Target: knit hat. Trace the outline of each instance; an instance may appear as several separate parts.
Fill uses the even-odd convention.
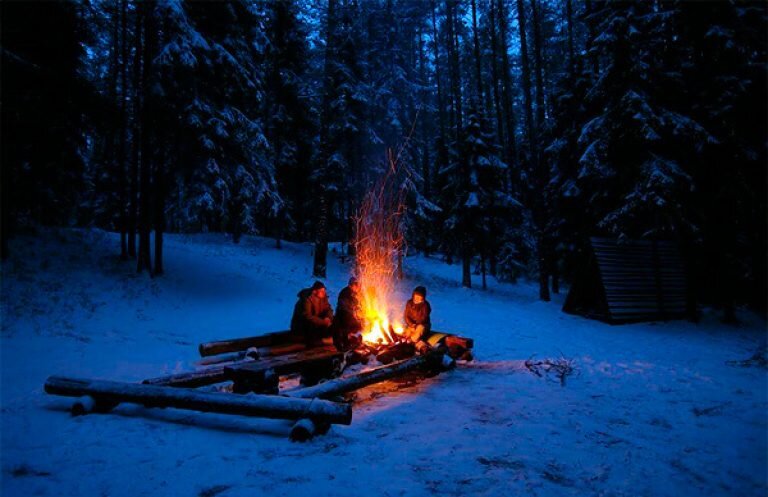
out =
[[[414,289],[413,294],[418,294],[422,296],[422,298],[426,298],[426,294],[427,292],[425,287],[423,286],[418,286]]]
[[[320,281],[315,281],[311,287],[311,290],[318,290],[322,288],[326,288],[324,284]]]

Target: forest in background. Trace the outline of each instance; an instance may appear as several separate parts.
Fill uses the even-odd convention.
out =
[[[766,165],[767,161],[766,2],[721,2],[573,0],[336,0],[228,2],[82,0],[69,2],[2,2],[2,247],[6,257],[9,237],[41,225],[99,227],[121,233],[120,257],[155,275],[163,274],[163,232],[225,232],[237,243],[244,233],[315,244],[315,276],[324,277],[328,241],[349,242],[362,197],[388,169],[387,150],[403,148],[395,181],[407,205],[404,218],[408,250],[437,254],[462,266],[463,286],[483,285],[487,274],[506,280],[538,278],[540,299],[547,300],[583,261],[590,235],[676,240],[684,251],[699,302],[721,306],[730,318],[736,305],[747,304],[766,311]]]

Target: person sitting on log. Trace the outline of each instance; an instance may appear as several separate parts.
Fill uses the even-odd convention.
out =
[[[311,287],[301,290],[298,294],[298,300],[295,306],[291,322],[291,330],[297,338],[301,339],[310,347],[322,344],[322,338],[331,337],[331,326],[333,318],[333,310],[329,302],[325,285],[318,280]]]
[[[403,334],[408,339],[418,345],[426,334],[430,332],[431,326],[430,313],[431,315],[431,305],[426,299],[426,288],[423,286],[417,286],[414,290],[411,298],[406,304],[404,315],[405,328]]]
[[[362,313],[359,294],[362,287],[356,277],[351,277],[347,286],[340,292],[337,303],[336,312],[333,322],[333,330],[334,344],[338,350],[343,351],[358,345],[358,340],[355,340],[355,335],[363,329],[363,325],[360,317]]]

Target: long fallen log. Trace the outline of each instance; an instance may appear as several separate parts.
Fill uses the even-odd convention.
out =
[[[223,340],[204,343],[199,345],[199,353],[203,357],[230,352],[236,352],[246,350],[252,347],[266,347],[301,342],[302,339],[289,331],[280,331],[257,336]]]
[[[196,365],[205,366],[231,362],[241,361],[249,359],[254,360],[297,352],[308,349],[304,343],[288,343],[288,344],[268,346],[269,347],[252,347],[246,350],[210,356],[207,356],[196,362]]]
[[[300,371],[305,367],[319,361],[331,360],[342,355],[332,346],[322,346],[289,354],[271,357],[255,361],[248,360],[211,367],[204,369],[143,380],[143,383],[150,385],[194,388],[232,380],[231,371],[242,368],[249,369],[253,371],[264,371],[272,369],[279,374],[286,374]]]
[[[352,416],[352,410],[350,405],[318,399],[306,399],[269,395],[251,395],[245,396],[214,392],[202,392],[197,390],[173,388],[141,384],[99,380],[78,379],[52,376],[46,380],[45,389],[48,394],[77,397],[90,396],[98,402],[116,405],[121,402],[141,404],[150,407],[169,407],[206,412],[211,412],[278,419],[286,419],[297,420],[307,418],[317,422],[350,425]]]
[[[409,371],[422,368],[432,370],[439,370],[450,367],[453,361],[446,356],[444,347],[432,350],[423,356],[418,356],[392,363],[388,365],[351,375],[323,382],[317,385],[286,392],[287,396],[302,398],[323,398],[332,397],[398,376]]]

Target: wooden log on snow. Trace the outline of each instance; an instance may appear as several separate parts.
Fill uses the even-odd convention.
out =
[[[71,414],[74,416],[84,415],[92,412],[99,413],[106,413],[110,411],[118,405],[118,402],[109,401],[102,399],[97,399],[89,395],[85,395],[78,398],[73,402],[71,409]]]
[[[445,349],[440,348],[429,351],[427,354],[400,361],[384,366],[352,375],[331,380],[313,386],[286,392],[287,396],[303,398],[322,398],[333,397],[345,393],[404,374],[409,371],[419,369],[435,370],[439,371],[450,366],[451,360],[445,357]],[[444,360],[448,361],[447,365]]]
[[[350,405],[315,399],[310,400],[269,395],[254,395],[244,396],[214,392],[204,392],[188,389],[180,389],[150,385],[99,380],[77,379],[52,376],[46,380],[45,391],[50,394],[75,397],[90,396],[97,401],[115,403],[126,402],[140,404],[150,407],[169,407],[206,412],[210,412],[279,419],[291,419],[295,420],[306,418],[319,422],[350,425],[352,413]]]
[[[306,350],[307,346],[303,343],[289,343],[285,344],[263,347],[251,347],[246,350],[205,357],[195,363],[197,365],[204,366],[248,360],[256,360],[261,358],[272,357]]]
[[[276,376],[298,372],[312,376],[329,377],[335,366],[335,362],[342,360],[343,354],[334,347],[323,346],[295,353],[252,362],[246,362],[225,367],[225,377],[234,381],[234,389],[239,392],[253,391],[262,387],[266,380],[267,373]],[[271,389],[271,384],[265,386]]]
[[[474,341],[473,339],[438,331],[433,331],[423,339],[431,346],[444,345],[448,348],[448,355],[454,359],[459,359],[472,360],[472,355],[470,351],[473,349]]]
[[[203,357],[225,353],[243,351],[253,347],[265,347],[303,342],[303,338],[296,335],[289,331],[280,331],[257,336],[223,340],[204,343],[199,345],[199,353]]]
[[[256,361],[252,360],[245,360],[233,363],[224,364],[199,370],[174,374],[144,380],[143,383],[150,385],[193,388],[227,381],[233,379],[231,371],[242,368],[247,368],[260,374],[269,369],[273,369],[278,374],[287,374],[295,372],[300,372],[305,365],[310,365],[314,362],[336,359],[342,356],[333,346],[323,346],[294,353],[261,359]]]
[[[147,379],[145,379],[142,383],[147,385],[177,387],[192,388],[226,382],[228,379],[224,369],[228,366],[220,365],[204,369]],[[249,360],[244,362],[253,362]]]

